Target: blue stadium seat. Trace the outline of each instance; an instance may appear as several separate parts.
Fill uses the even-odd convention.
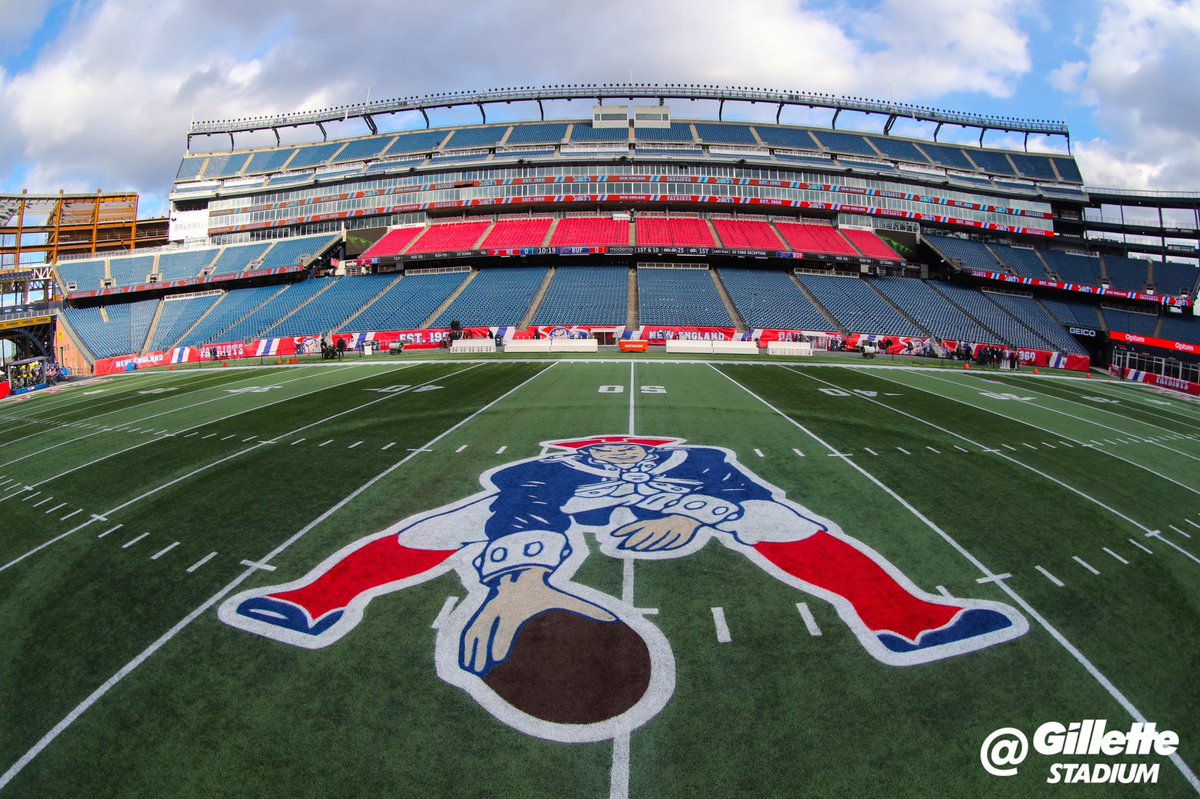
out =
[[[351,316],[398,278],[394,274],[335,278],[332,285],[311,302],[267,332],[272,337],[285,337],[317,335],[337,329]],[[329,281],[308,281],[321,284]]]
[[[1087,351],[1046,310],[1034,297],[987,292],[986,296],[1018,319],[1051,344],[1054,350],[1067,354],[1088,355]]]
[[[861,279],[798,273],[796,278],[845,331],[856,333],[922,337],[924,333],[907,320],[894,308]]]
[[[675,123],[667,128],[635,128],[635,137],[638,142],[690,143],[694,141],[692,130],[690,125],[686,123]]]
[[[1053,350],[1057,348],[991,300],[989,296],[975,289],[941,282],[933,285],[934,289],[956,304],[988,329],[1000,337],[1000,342],[1012,346],[1044,350]],[[972,343],[990,343],[985,341]]]
[[[702,142],[708,144],[743,145],[757,146],[758,142],[748,125],[721,123],[706,123],[698,122],[693,124]]]
[[[160,254],[158,262],[158,270],[163,281],[172,281],[196,278],[202,269],[212,264],[218,253],[218,248],[209,247],[201,249],[184,250]]]
[[[913,143],[907,141],[888,138],[874,137],[866,137],[867,141],[889,158],[926,165],[930,163],[929,159],[921,153]]]
[[[75,284],[77,291],[93,291],[101,289],[101,281],[105,276],[105,261],[102,259],[92,260],[67,261],[56,264],[55,269],[59,274],[64,284]]]
[[[249,153],[241,153],[239,154],[217,155],[209,155],[203,177],[207,179],[229,177],[239,174],[249,159]]]
[[[457,129],[451,134],[450,139],[444,144],[444,149],[469,149],[495,147],[500,141],[508,128],[499,126]]]
[[[1154,336],[1158,321],[1158,316],[1154,314],[1140,313],[1106,307],[1102,307],[1101,311],[1108,330],[1144,336]]]
[[[206,343],[219,343],[238,340],[224,336],[224,331],[246,316],[263,303],[285,289],[278,286],[268,286],[233,290],[224,295],[207,316],[178,343],[182,345],[196,346]]]
[[[436,149],[441,142],[447,135],[445,130],[425,131],[401,135],[385,150],[384,155],[407,154],[421,152],[426,152]]]
[[[1050,269],[1061,277],[1064,282],[1070,283],[1099,286],[1101,281],[1100,263],[1098,258],[1050,249],[1039,251]]]
[[[547,123],[545,124],[536,124],[514,125],[505,145],[507,146],[541,144],[559,144],[566,136],[567,123]]]
[[[405,275],[399,282],[371,304],[359,315],[346,324],[342,332],[366,332],[416,329],[469,277],[467,272]]]
[[[326,280],[309,279],[299,283],[290,284],[281,292],[273,296],[239,321],[220,333],[224,341],[249,341],[259,338],[282,319],[331,284]]]
[[[1149,272],[1149,262],[1143,259],[1136,259],[1113,255],[1103,255],[1102,259],[1112,288],[1128,291],[1141,292],[1145,290]]]
[[[573,127],[570,141],[574,143],[617,142],[627,141],[629,132],[627,127],[605,128],[593,128],[589,123],[576,123]]]
[[[251,158],[245,169],[246,175],[278,172],[282,170],[285,164],[296,151],[295,147],[290,149],[276,150],[255,153]]]
[[[733,323],[708,271],[704,269],[679,269],[639,268],[637,273],[639,301],[639,319],[642,325],[666,325],[731,327]]]
[[[824,148],[839,153],[855,154],[879,159],[879,154],[872,149],[863,135],[859,134],[842,133],[830,131],[815,131],[813,135],[818,139]]]
[[[953,261],[961,261],[963,268],[994,272],[1001,271],[1000,265],[993,253],[984,243],[956,237],[925,235],[926,240],[947,258]]]
[[[217,302],[219,295],[197,297],[164,298],[163,307],[149,349],[153,351],[165,350],[173,346],[188,329],[192,327],[203,314]]]
[[[130,257],[114,257],[109,260],[109,269],[114,281],[113,285],[119,287],[139,285],[147,282],[146,278],[153,268],[154,260],[153,256],[132,256]]]
[[[1008,153],[1009,158],[1015,165],[1022,176],[1028,179],[1054,181],[1058,179],[1054,171],[1050,158],[1046,156],[1017,153]]]
[[[1013,176],[1017,174],[1003,153],[971,148],[964,150],[969,157],[981,170],[990,174]]]
[[[298,148],[295,155],[286,165],[286,169],[294,170],[321,166],[331,159],[335,153],[343,147],[342,142],[338,142]]]
[[[623,266],[583,266],[563,265],[558,268],[533,321],[538,325],[556,325],[587,324],[591,325],[624,324],[627,316],[629,269]]]
[[[335,234],[282,239],[275,241],[272,247],[265,255],[261,256],[262,264],[255,269],[266,269],[297,265],[297,261],[306,259],[312,256],[322,254],[327,250],[340,238]]]
[[[230,245],[224,248],[213,265],[213,275],[233,274],[243,271],[251,261],[259,260],[270,246],[269,242],[261,243]]]
[[[982,327],[973,319],[935,290],[925,281],[911,278],[891,277],[880,277],[871,280],[871,284],[920,326],[938,338],[959,341],[969,341],[985,343],[1000,343],[996,336]]]
[[[1048,280],[1049,276],[1044,265],[1034,249],[1020,248],[994,243],[988,246],[1003,265],[1009,266],[1014,272],[1020,276],[1043,280]]]
[[[67,321],[83,341],[88,350],[97,358],[108,358],[139,353],[144,343],[159,300],[148,300],[134,303],[108,305],[102,310],[98,307],[74,309],[65,307],[63,313]],[[104,322],[104,315],[108,316],[108,321]]]
[[[349,141],[345,146],[333,159],[333,163],[343,163],[375,158],[379,157],[390,141],[391,136],[382,136]]]
[[[974,171],[974,166],[968,161],[961,148],[943,145],[932,144],[921,142],[918,147],[926,153],[932,162],[941,166],[959,170]]]
[[[763,142],[772,147],[802,150],[816,150],[818,145],[807,130],[770,127],[765,125],[755,128]]]
[[[1103,326],[1097,306],[1085,303],[1047,298],[1043,298],[1041,302],[1049,311],[1052,317],[1064,324],[1069,325],[1075,324],[1100,330]]]
[[[1195,344],[1200,344],[1200,320],[1186,312],[1184,315],[1177,315],[1167,314],[1163,316],[1158,337],[1167,340]]]
[[[547,267],[491,267],[480,270],[468,286],[433,323],[431,327],[448,327],[451,321],[458,320],[465,326],[486,326],[517,325],[528,310],[548,271]]]
[[[1177,295],[1185,293],[1193,293],[1200,278],[1200,269],[1187,263],[1157,261],[1153,263],[1153,280],[1157,293],[1165,295]]]
[[[827,331],[832,327],[830,323],[800,290],[787,272],[771,270],[723,268],[719,272],[720,278],[736,308],[748,326],[755,328],[775,328],[792,330]]]

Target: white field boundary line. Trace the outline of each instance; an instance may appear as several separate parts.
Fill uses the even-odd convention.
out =
[[[1149,723],[1146,718],[1104,674],[1023,598],[1014,591],[1007,580],[992,580],[994,584],[1022,608],[1031,618],[1057,641],[1126,711],[1137,723]],[[852,459],[842,458],[843,462],[887,494],[912,515],[942,539],[988,579],[997,576],[951,536],[914,506]],[[814,433],[720,370],[712,366],[715,371],[751,396],[832,453],[837,450]],[[1177,753],[1169,757],[1195,791],[1200,795],[1200,780]]]
[[[228,461],[276,442],[276,440],[327,422],[369,406],[404,394],[387,394],[376,400],[349,408],[337,414],[325,417],[313,423],[281,435],[273,439],[261,441],[158,486],[99,515],[94,514],[85,522],[29,550],[15,559],[0,566],[1,573],[34,554],[86,527],[99,519],[108,520],[108,517],[163,490]],[[436,377],[423,385],[448,378],[477,367],[471,366],[456,372]],[[350,383],[342,383],[332,386],[316,389],[308,393],[346,385]],[[366,378],[359,378],[351,382]]]
[[[319,387],[294,395],[279,398],[275,400],[196,424],[192,427],[181,429],[180,433],[196,430],[248,413],[266,408],[276,404],[300,398],[323,391],[344,386],[373,376],[369,375],[341,383]],[[164,437],[146,440],[121,450],[113,452],[45,479],[31,486],[36,487],[58,479],[79,470],[132,450],[155,443]],[[310,374],[291,380],[280,382],[288,383],[314,376]],[[7,498],[0,498],[1,503]],[[397,371],[406,367],[400,367]],[[182,408],[176,410],[186,410]]]
[[[36,392],[32,395],[41,401],[31,407],[11,406],[10,411],[26,410],[30,413],[9,413],[0,415],[0,419],[16,421],[39,419],[31,414],[36,412],[45,411],[56,412],[92,401],[90,394],[80,396],[83,390],[106,384],[93,382],[94,379],[78,383],[59,383],[61,393],[42,398],[43,392]],[[151,375],[147,373],[144,377],[156,377],[154,381],[144,380],[142,385],[154,385],[172,375],[165,373]],[[142,386],[133,385],[119,388],[124,389],[136,390]]]
[[[1157,393],[1163,390],[1151,385],[1127,381],[1118,381],[1106,379],[1089,381],[1082,387],[1099,395],[1119,398],[1147,408],[1152,408],[1161,413],[1169,413],[1177,417],[1180,423],[1200,423],[1200,407],[1183,399],[1175,399],[1175,394]],[[1165,406],[1150,400],[1172,397]],[[1154,392],[1154,397],[1145,396]]]
[[[1135,436],[1152,444],[1189,459],[1200,461],[1200,457],[1174,449],[1157,441],[1150,440],[1149,436],[1142,434],[1137,434],[1115,427],[1110,426],[1098,421],[1078,416],[1065,411],[1043,405],[1037,405],[1039,409],[1058,415],[1065,416],[1075,421],[1094,426],[1122,436]],[[1120,417],[1120,415],[1113,412],[1080,402],[1046,394],[1035,389],[1026,389],[1022,383],[1021,388],[1051,400],[1066,402]],[[1176,432],[1152,423],[1135,420],[1125,419],[1136,424],[1140,424],[1170,433]],[[929,375],[933,379],[953,385],[963,386],[963,384],[935,375]]]
[[[610,774],[610,799],[628,799],[631,767],[631,732],[627,730],[614,736]],[[622,601],[634,607],[635,564],[633,558],[624,558],[622,564]],[[635,399],[636,395],[635,362],[629,361],[629,380],[628,435],[635,435]]]
[[[109,691],[194,621],[222,600],[252,575],[260,570],[259,565],[249,567],[211,597],[177,623],[91,693],[0,776],[0,791],[51,743]],[[256,562],[266,564],[297,542],[310,531],[336,513],[359,496],[411,460],[419,452],[411,452],[369,480],[340,500]],[[507,398],[555,366],[553,362],[547,366],[425,443],[420,449],[430,448],[435,444]]]
[[[914,384],[906,383],[878,375],[873,375],[873,377],[929,395],[991,414],[1015,423],[1051,434],[1058,440],[1064,439],[1082,447],[1087,445],[1083,440],[1039,425],[1031,421],[1012,416],[990,407],[979,405],[963,399],[931,391]],[[1092,451],[1112,458],[1144,471],[1193,493],[1200,495],[1200,489],[1161,473],[1150,467],[1119,455],[1110,449],[1099,447],[1089,447]],[[1035,406],[1042,410],[1049,410],[1041,406]]]
[[[0,468],[39,455],[62,446],[90,438],[108,432],[112,432],[112,428],[99,429],[99,430],[38,449],[21,457],[0,464]],[[142,422],[151,419],[157,418],[204,405],[229,398],[235,395],[223,395],[165,411],[150,415],[151,416],[138,417],[137,422]],[[320,373],[314,371],[312,374],[308,374],[291,380],[279,381],[282,383],[288,383],[314,376]],[[244,381],[238,380],[233,380],[218,385],[223,386],[234,385]],[[127,410],[133,410],[143,406],[133,406],[114,411],[108,413],[115,413]],[[9,444],[16,443],[32,437],[31,435],[6,443]],[[175,397],[166,397],[160,399],[170,399],[185,395],[178,395]],[[126,423],[118,423],[113,427],[119,427]],[[253,381],[257,375],[246,378]],[[201,388],[196,391],[208,390],[206,388]]]
[[[133,411],[155,403],[187,397],[191,394],[255,379],[259,375],[251,375],[243,379],[241,378],[224,382],[214,381],[208,385],[200,386],[181,394],[168,394],[139,404],[129,405],[111,410],[88,417],[87,421],[92,422],[103,417],[127,411]],[[6,446],[40,435],[74,425],[70,422],[60,422],[50,419],[42,419],[28,418],[22,421],[30,421],[53,425],[49,428],[40,430],[10,441],[2,442]],[[101,406],[133,398],[129,395],[123,395],[101,405]],[[144,417],[139,416],[138,420],[155,418],[164,414],[157,414]],[[79,438],[89,437],[103,431],[96,432]],[[222,399],[226,397],[218,397],[214,399]]]
[[[1070,485],[1063,481],[1013,457],[1000,450],[993,450],[997,456],[1046,480],[1072,493],[1114,515],[1149,535],[1153,534],[1155,531],[1087,493]],[[983,449],[983,445],[965,436],[914,415],[871,398],[856,394],[850,395],[905,417],[969,444]],[[837,387],[833,383],[808,375],[801,375],[806,378],[833,387]]]

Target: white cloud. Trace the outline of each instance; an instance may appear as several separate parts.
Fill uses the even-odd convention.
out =
[[[691,0],[611,0],[603,5],[521,0],[459,8],[416,0],[367,0],[351,5],[311,0],[285,2],[104,0],[72,14],[62,32],[27,71],[0,77],[0,126],[13,146],[0,148],[0,175],[28,174],[39,192],[77,183],[163,194],[174,174],[190,120],[252,116],[340,104],[375,97],[551,83],[624,81],[633,67],[634,80],[769,87],[933,103],[946,94],[972,92],[1007,98],[1031,67],[1028,41],[1020,26],[1036,9],[1030,0],[931,0],[919,3],[885,0],[866,10],[779,0],[697,4]]]
[[[28,40],[41,26],[49,8],[51,0],[0,0],[0,20],[4,21],[0,28],[0,54],[20,51]]]

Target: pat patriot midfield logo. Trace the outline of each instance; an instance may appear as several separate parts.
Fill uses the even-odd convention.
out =
[[[1004,603],[949,598],[922,591],[881,555],[795,502],[741,465],[732,451],[664,437],[605,435],[542,443],[549,454],[499,466],[481,474],[482,491],[456,502],[406,519],[342,548],[297,581],[243,592],[224,601],[217,613],[225,624],[310,650],[331,645],[354,629],[371,600],[455,570],[468,595],[438,622],[433,656],[439,677],[465,691],[501,722],[530,735],[561,742],[602,741],[630,731],[652,719],[670,699],[675,685],[674,657],[665,635],[631,604],[573,580],[590,551],[589,538],[605,556],[625,560],[666,560],[690,555],[713,541],[745,556],[769,576],[830,603],[870,656],[891,666],[913,666],[971,652],[1021,636],[1029,629],[1025,618]]]

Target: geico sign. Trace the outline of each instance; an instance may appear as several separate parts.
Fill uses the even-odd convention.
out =
[[[1091,337],[1096,337],[1097,334],[1095,330],[1071,326],[1069,329],[1070,334]]]

